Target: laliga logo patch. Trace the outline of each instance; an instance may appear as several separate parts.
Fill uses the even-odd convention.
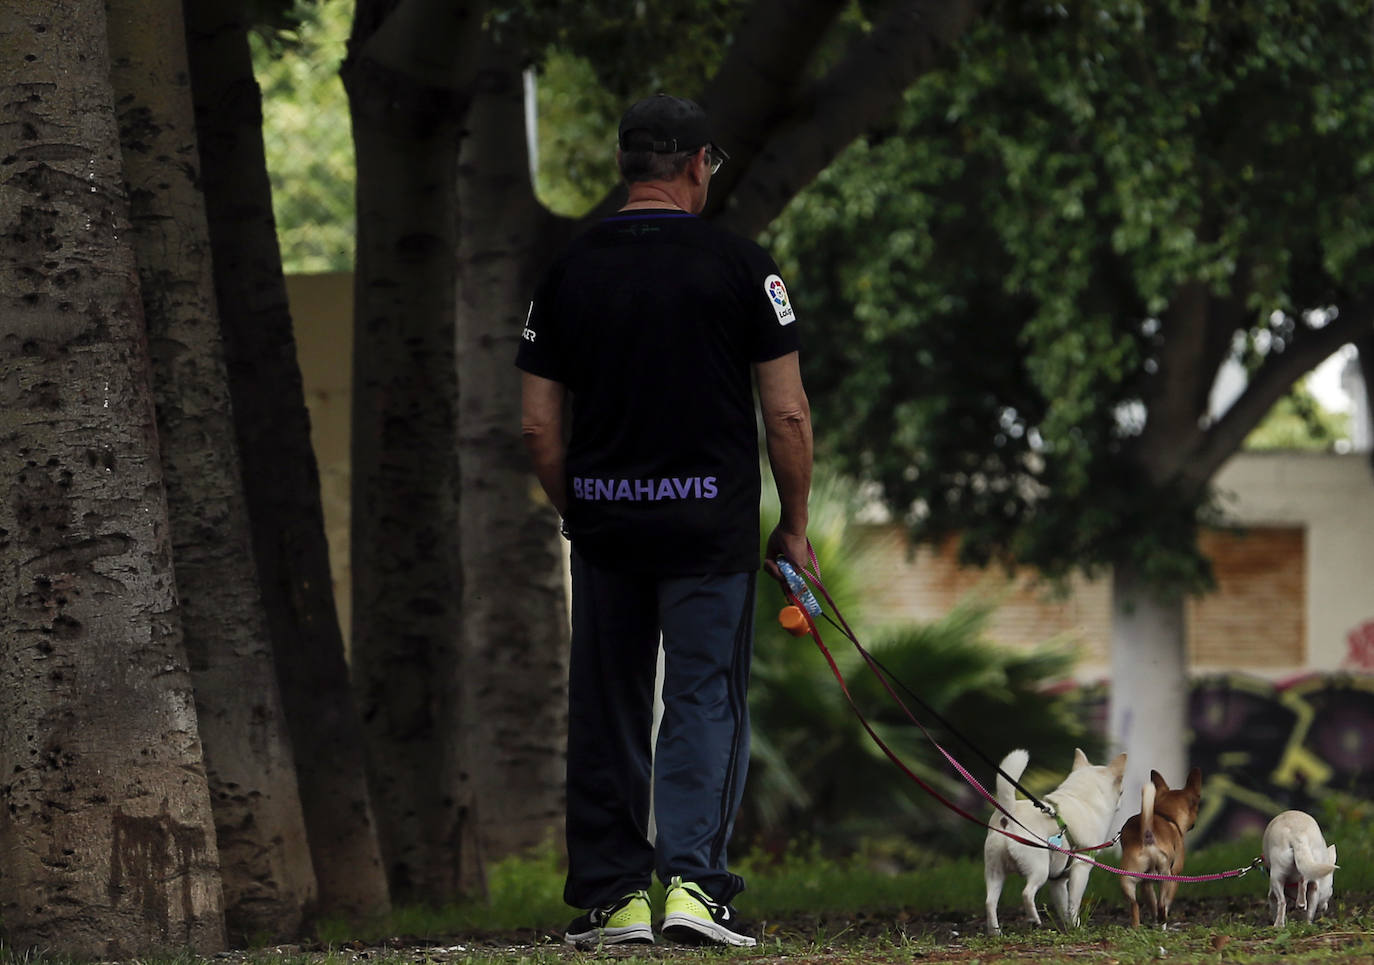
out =
[[[785,286],[781,278],[776,274],[771,274],[764,281],[765,291],[778,319],[780,325],[787,325],[795,321],[795,313],[791,306]]]

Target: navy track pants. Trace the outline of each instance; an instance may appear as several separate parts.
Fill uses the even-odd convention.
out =
[[[749,755],[748,679],[752,650],[755,573],[670,577],[606,570],[587,561],[574,550],[571,559],[573,592],[567,797],[567,840],[569,870],[564,896],[568,904],[583,909],[605,905],[631,891],[649,887],[653,872],[666,884],[674,875],[699,884],[717,901],[728,902],[745,887],[742,878],[728,871],[726,847],[743,794]],[[664,650],[663,713],[655,749],[651,738],[655,676],[660,632]],[[655,839],[650,843],[651,772]]]

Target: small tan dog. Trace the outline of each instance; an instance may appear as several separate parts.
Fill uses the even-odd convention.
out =
[[[987,933],[1000,934],[997,907],[1006,877],[1016,873],[1027,879],[1021,894],[1026,915],[1037,926],[1042,923],[1035,904],[1036,892],[1049,881],[1051,898],[1059,914],[1074,927],[1079,924],[1079,909],[1092,865],[1047,848],[1020,843],[991,828],[984,842]],[[1106,840],[1120,796],[1127,755],[1120,754],[1107,765],[1092,765],[1082,750],[1076,748],[1071,772],[1059,786],[1043,798],[1067,827],[1067,840],[1055,843],[1066,849],[1093,847]],[[1060,824],[1028,800],[1017,800],[1013,784],[999,773],[996,782],[996,795],[999,805],[1015,817],[1015,821],[996,811],[990,823],[1022,838],[1048,840],[1060,832]],[[1019,780],[1028,762],[1028,751],[1019,748],[1006,755],[999,768],[1013,780]]]
[[[1274,817],[1265,829],[1262,842],[1263,863],[1270,876],[1269,903],[1274,913],[1274,927],[1283,927],[1286,919],[1286,887],[1296,887],[1295,909],[1306,911],[1306,919],[1310,924],[1317,915],[1325,912],[1333,890],[1334,871],[1338,869],[1335,845],[1326,845],[1317,820],[1301,810],[1288,810]]]
[[[1150,771],[1150,782],[1142,787],[1142,812],[1128,819],[1121,831],[1121,866],[1124,871],[1169,875],[1181,875],[1186,854],[1185,835],[1195,824],[1201,799],[1202,774],[1199,768],[1193,766],[1184,787],[1172,790],[1158,771]],[[1170,881],[1155,882],[1145,879],[1156,922],[1164,926],[1179,883]],[[1132,927],[1140,926],[1140,908],[1136,894],[1139,879],[1122,875],[1121,886],[1131,908]]]

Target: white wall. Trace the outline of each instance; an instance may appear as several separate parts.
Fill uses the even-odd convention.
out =
[[[1288,452],[1247,452],[1234,457],[1220,472],[1216,482],[1229,518],[1242,524],[1305,525],[1307,532],[1306,608],[1307,669],[1329,671],[1348,667],[1349,635],[1365,624],[1374,622],[1374,484],[1367,453],[1335,454]]]

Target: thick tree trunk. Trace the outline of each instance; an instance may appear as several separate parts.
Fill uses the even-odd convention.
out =
[[[431,775],[453,733],[440,727],[457,695],[456,663],[461,585],[458,567],[455,424],[456,388],[453,330],[456,165],[462,106],[451,88],[429,86],[372,58],[366,38],[355,33],[343,75],[350,102],[357,162],[358,239],[355,287],[351,460],[352,678],[367,738],[370,780],[381,848],[393,894],[444,902],[457,894],[456,863],[444,842],[445,829],[453,825],[453,793]],[[368,23],[369,3],[362,2],[356,16]]]
[[[217,850],[187,662],[179,623],[137,271],[130,245],[128,213],[107,56],[104,4],[91,0],[0,7],[0,91],[18,115],[0,127],[4,188],[0,211],[0,372],[0,608],[6,616],[0,650],[0,912],[7,945],[65,955],[108,958],[222,950],[224,930]]]
[[[529,181],[524,135],[522,83],[518,60],[496,55],[480,73],[459,165],[460,228],[457,332],[463,593],[462,748],[444,763],[462,773],[463,826],[481,843],[482,855],[460,854],[466,870],[475,857],[494,859],[520,851],[555,834],[561,842],[566,730],[567,621],[561,551],[554,513],[532,482],[520,435],[519,380],[512,364],[530,293],[552,251],[566,239],[566,230],[535,201]]]
[[[179,0],[110,0],[109,29],[115,91],[148,334],[182,624],[192,672],[216,827],[229,942],[294,938],[315,898],[315,881],[252,553],[215,300],[208,230],[198,182],[199,162]]]
[[[1185,599],[1181,593],[1164,594],[1149,586],[1131,563],[1120,563],[1114,570],[1112,585],[1111,691],[1109,700],[1111,752],[1127,751],[1128,759],[1121,801],[1113,827],[1114,833],[1126,819],[1140,811],[1142,787],[1153,768],[1175,788],[1186,779],[1188,767],[1187,733],[1188,693]]]
[[[322,914],[374,914],[388,909],[389,901],[365,779],[362,728],[354,705],[333,596],[318,479],[275,232],[262,142],[260,96],[253,74],[240,5],[216,0],[191,0],[186,5],[188,46],[217,291],[256,562],[295,759]]]

